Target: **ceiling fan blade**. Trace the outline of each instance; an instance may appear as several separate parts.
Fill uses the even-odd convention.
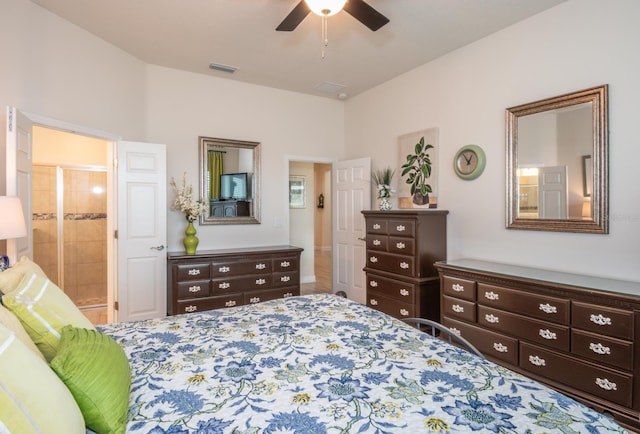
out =
[[[344,7],[344,10],[358,20],[374,32],[389,22],[390,20],[362,0],[348,0]]]
[[[278,31],[293,31],[303,20],[311,11],[307,4],[304,0],[301,0],[289,14],[280,24],[276,29]]]

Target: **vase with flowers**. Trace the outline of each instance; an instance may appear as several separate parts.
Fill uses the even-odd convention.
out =
[[[377,186],[377,190],[379,202],[379,210],[392,210],[392,205],[389,199],[390,199],[394,191],[391,186],[391,182],[396,170],[392,171],[389,167],[372,172],[372,181]]]
[[[178,187],[173,177],[170,183],[175,193],[176,197],[172,207],[176,211],[182,212],[185,216],[188,223],[185,232],[185,237],[183,241],[187,255],[191,255],[195,254],[199,240],[196,235],[197,231],[192,223],[207,212],[207,203],[202,199],[194,199],[192,186],[186,184],[186,173],[183,173],[181,185]]]

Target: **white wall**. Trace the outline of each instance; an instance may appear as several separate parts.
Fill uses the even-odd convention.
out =
[[[301,283],[315,282],[315,234],[315,200],[314,163],[290,161],[289,165],[289,176],[300,176],[304,177],[305,183],[305,208],[289,208],[290,221],[291,243],[296,246],[304,248],[304,251],[301,257],[300,271]]]
[[[637,173],[633,158],[640,148],[640,131],[637,126],[640,60],[638,18],[640,14],[640,2],[633,0],[570,0],[565,3],[422,66],[346,102],[346,134],[347,158],[371,154],[373,167],[391,164],[399,167],[396,144],[397,135],[430,127],[439,127],[439,207],[450,211],[448,218],[448,258],[468,257],[640,281],[640,191],[637,187]],[[594,86],[609,83],[610,148],[610,235],[599,235],[505,230],[505,108]],[[471,142],[482,146],[488,156],[485,173],[473,182],[457,179],[452,168],[453,156],[459,148]]]

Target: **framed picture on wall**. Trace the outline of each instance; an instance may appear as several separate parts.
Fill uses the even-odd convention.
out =
[[[305,176],[295,176],[291,175],[289,179],[289,202],[290,208],[306,208],[306,201]]]

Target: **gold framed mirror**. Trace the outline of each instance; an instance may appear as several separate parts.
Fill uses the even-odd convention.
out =
[[[507,229],[608,234],[608,85],[588,89],[509,108],[506,111],[506,139],[507,145],[506,168],[506,181]]]
[[[208,202],[208,211],[200,219],[200,225],[239,224],[260,224],[260,143],[255,142],[205,137],[200,136],[199,141],[200,187],[200,196]]]

